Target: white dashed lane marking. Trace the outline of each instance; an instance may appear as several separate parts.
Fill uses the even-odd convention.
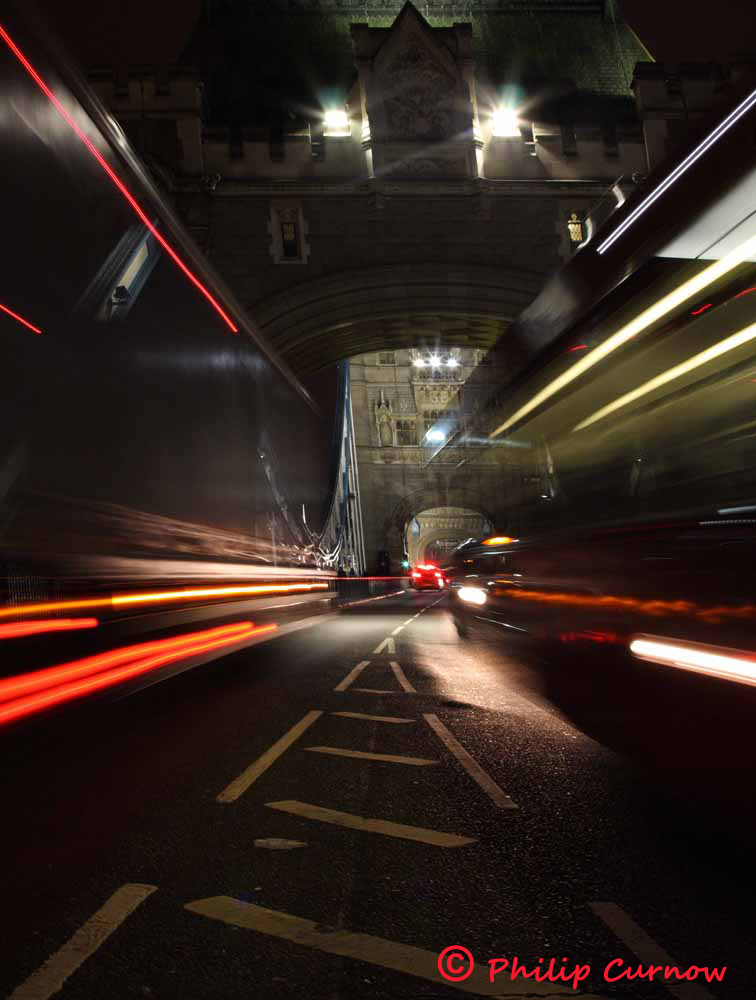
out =
[[[309,712],[294,726],[223,790],[217,797],[217,802],[232,802],[239,798],[323,713],[320,709]]]
[[[364,962],[475,995],[521,998],[525,992],[528,997],[566,996],[565,984],[514,981],[501,975],[491,984],[488,966],[480,963],[464,981],[451,982],[442,977],[438,967],[439,951],[430,951],[371,935],[343,930],[323,930],[318,923],[282,912],[265,908],[226,896],[220,896],[188,902],[185,907],[189,911],[234,927],[242,928],[290,942],[297,946]],[[601,1000],[597,997],[581,994],[579,1000]]]
[[[352,691],[357,692],[364,693],[385,695],[397,693],[393,691],[388,689],[357,688],[353,688]]]
[[[402,630],[404,626],[400,625],[393,630],[391,634],[392,636],[396,636]]]
[[[118,889],[72,936],[68,941],[10,995],[9,1000],[46,1000],[61,990],[66,980],[91,956],[149,895],[156,891],[157,886],[137,884],[127,884]]]
[[[383,820],[364,817],[294,800],[265,803],[270,808],[309,819],[363,832],[380,834],[386,836],[429,844],[433,846],[449,848],[464,847],[477,841],[473,838]]]
[[[473,757],[466,751],[442,722],[433,714],[424,714],[424,718],[442,741],[474,780],[489,797],[498,808],[508,810],[514,810],[519,808],[513,801],[500,787],[481,767]]]
[[[417,693],[416,690],[408,680],[401,667],[397,662],[391,661],[390,665],[393,672],[403,691],[407,693]]]
[[[345,711],[337,711],[331,713],[332,715],[349,718],[386,723],[401,724],[411,724],[417,720],[411,718],[382,716]]]
[[[333,690],[339,692],[347,690],[362,672],[369,663],[371,661],[360,661]]]
[[[384,651],[388,654],[396,654],[395,640],[389,636],[384,639],[373,652],[375,654],[379,654]]]
[[[371,752],[350,750],[348,749],[324,746],[312,746],[304,749],[314,752],[371,761],[384,762],[421,766],[433,765],[439,763],[434,760],[410,756],[382,754]]]

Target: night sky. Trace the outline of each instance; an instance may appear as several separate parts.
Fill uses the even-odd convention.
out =
[[[83,0],[62,4],[57,0],[40,0],[40,4],[68,45],[85,65],[176,63],[201,11],[203,0],[129,0],[129,16],[124,16],[120,5],[99,0]],[[753,0],[718,0],[711,2],[684,0],[619,0],[624,15],[656,59],[673,66],[682,61],[724,60],[734,52],[746,50],[756,53],[756,19]]]

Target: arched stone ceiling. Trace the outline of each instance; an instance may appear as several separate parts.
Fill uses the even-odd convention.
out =
[[[262,332],[297,374],[306,374],[354,355],[374,350],[416,346],[465,346],[485,349],[491,346],[538,293],[544,277],[529,272],[479,267],[446,267],[442,265],[401,265],[347,271],[304,282],[268,299],[251,305],[250,312]]]

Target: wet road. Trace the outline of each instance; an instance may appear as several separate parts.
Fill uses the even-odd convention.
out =
[[[442,596],[413,593],[361,605],[302,630],[230,655],[116,703],[104,703],[5,733],[1,739],[4,796],[1,993],[14,998],[367,998],[454,997],[462,993],[509,996],[576,996],[572,982],[510,978],[512,962],[572,971],[587,966],[576,995],[605,997],[751,998],[756,988],[749,823],[736,789],[751,773],[740,775],[724,797],[691,766],[680,783],[679,719],[694,691],[686,678],[665,702],[621,697],[593,667],[583,665],[572,685],[522,639],[486,630],[460,641]],[[637,966],[728,967],[723,980],[605,979],[604,968],[617,958],[609,976]],[[470,977],[447,983],[438,970],[439,953],[453,944],[466,947],[477,963]],[[698,744],[716,738],[716,720],[694,735]],[[489,959],[510,963],[490,982]],[[470,962],[453,958],[450,972],[465,973]],[[643,734],[653,733],[658,770]],[[566,685],[572,700],[553,695]]]

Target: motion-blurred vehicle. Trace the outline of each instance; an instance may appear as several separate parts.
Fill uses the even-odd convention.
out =
[[[437,565],[430,563],[422,563],[413,568],[410,573],[410,586],[418,590],[429,589],[434,590],[445,589],[448,584],[448,580],[445,574]]]

